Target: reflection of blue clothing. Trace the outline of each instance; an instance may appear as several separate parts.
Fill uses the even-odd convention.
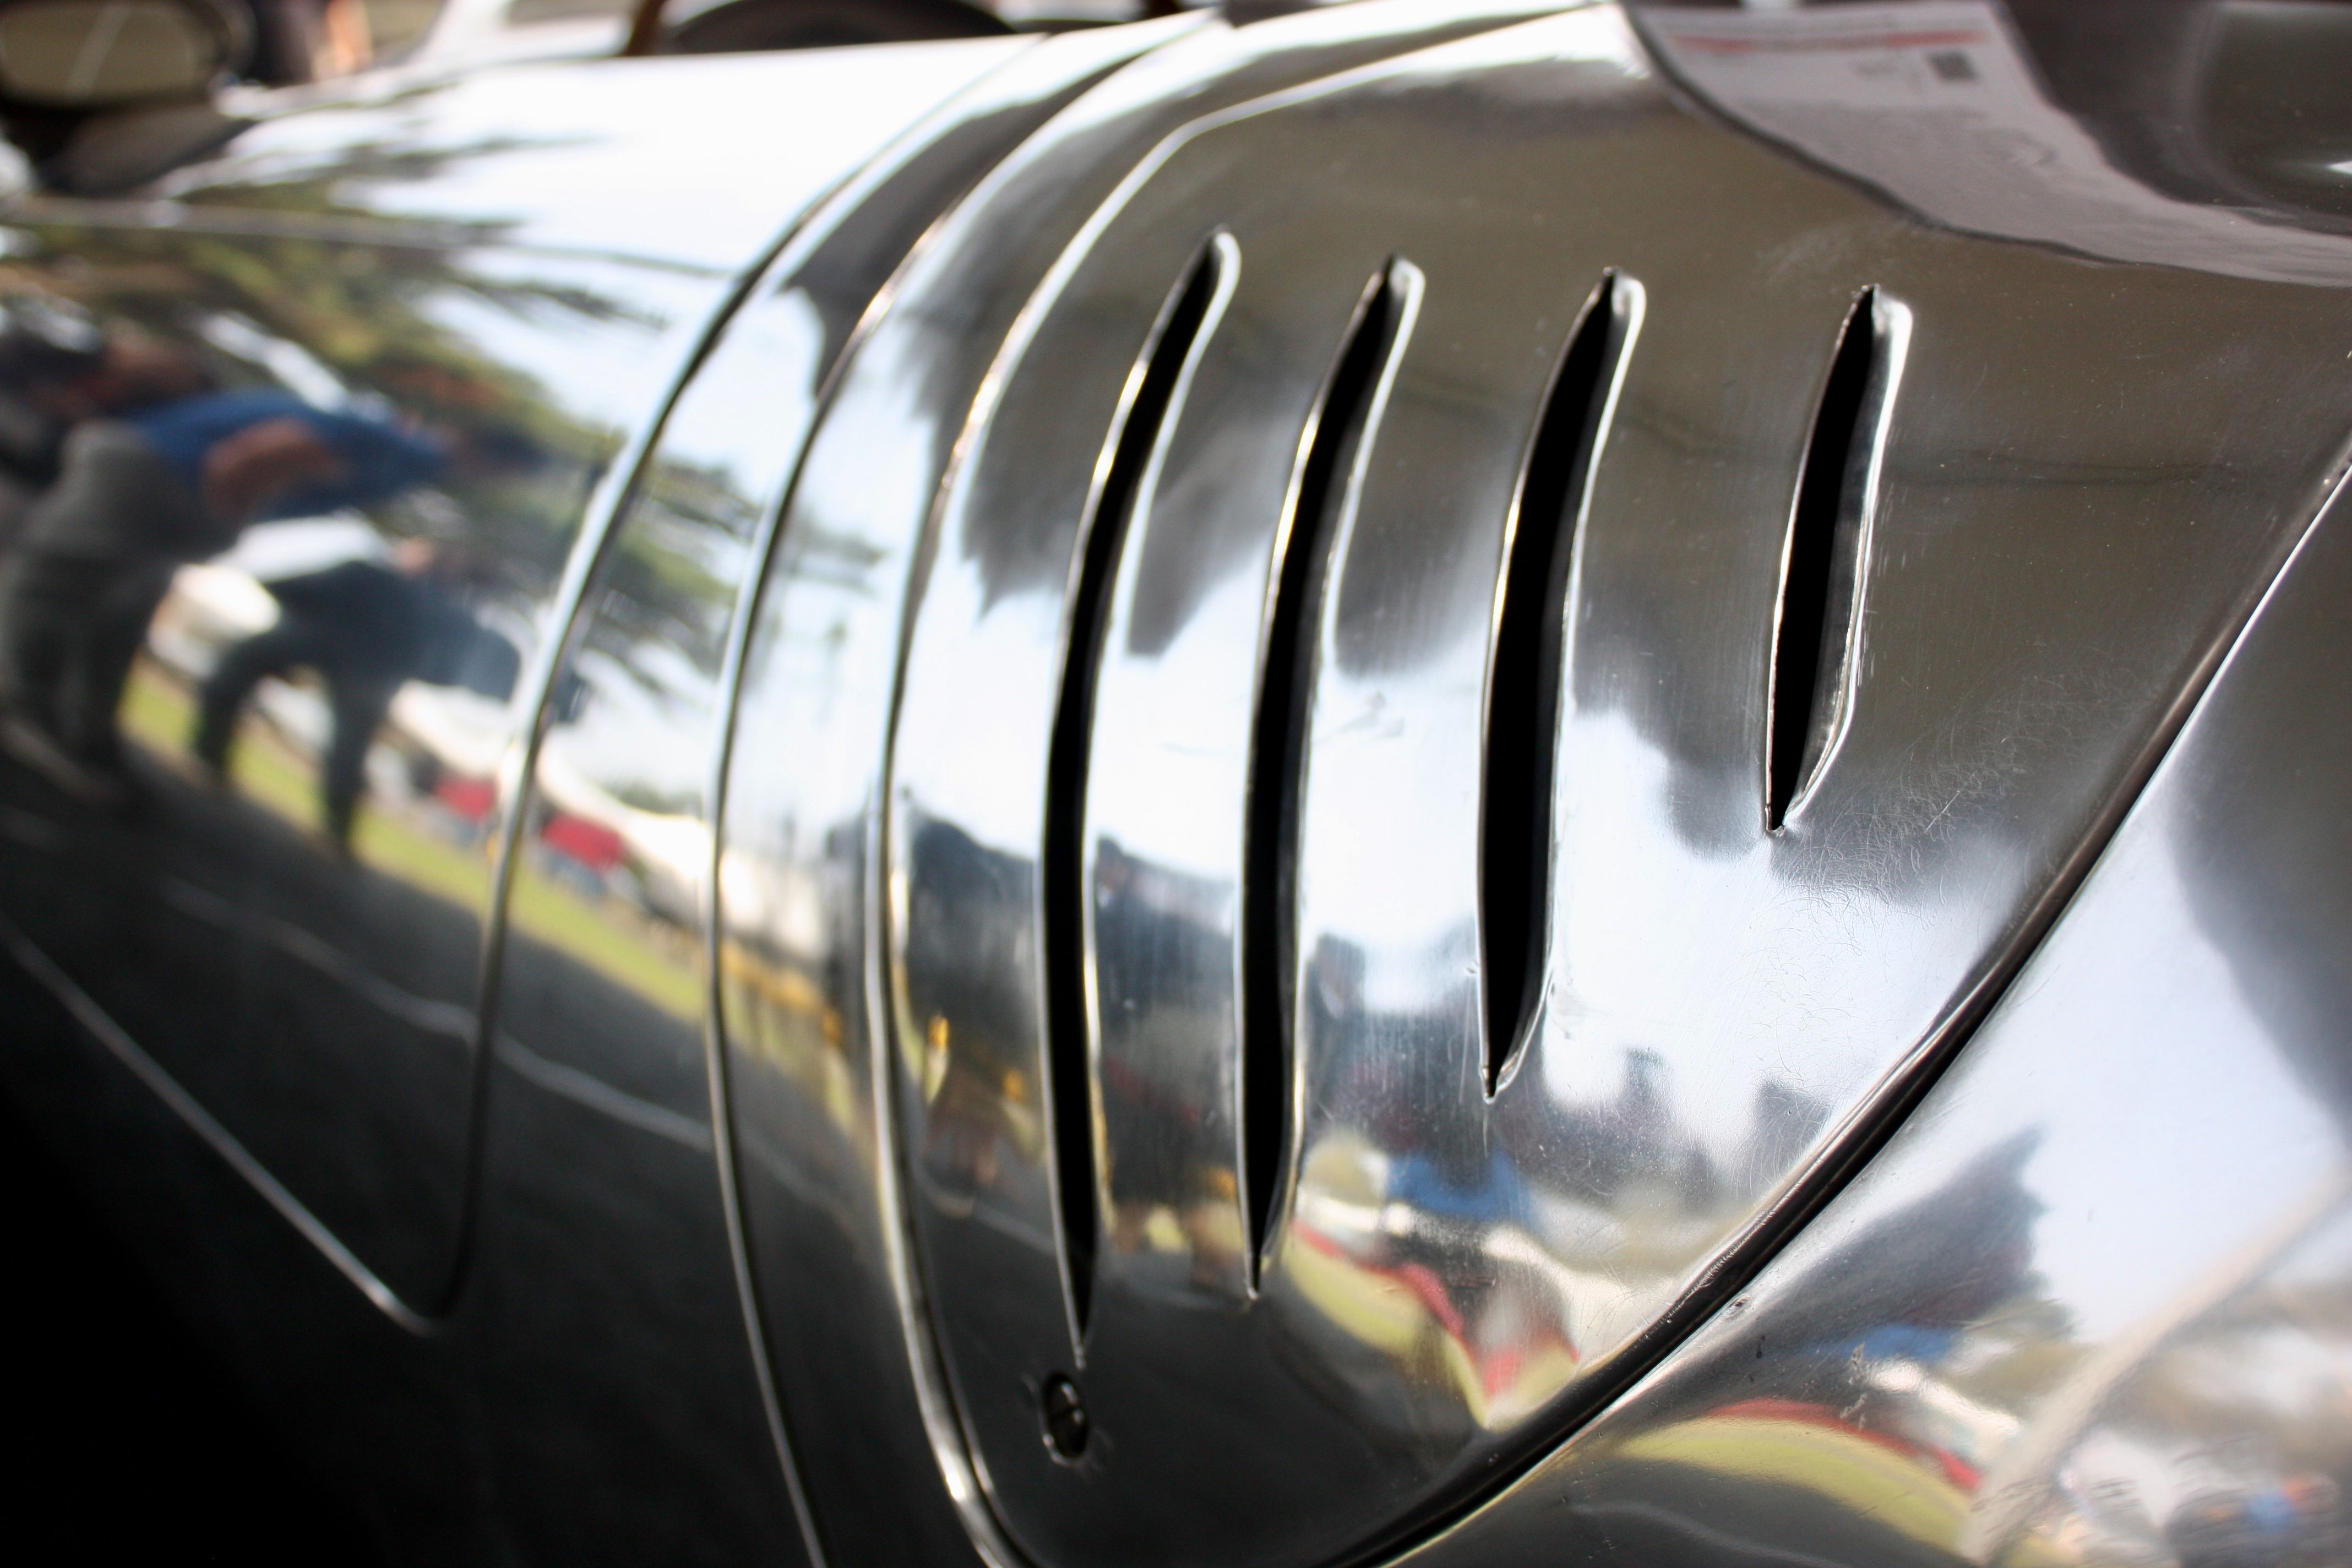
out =
[[[254,426],[289,416],[302,419],[343,463],[341,473],[294,487],[272,500],[258,521],[311,516],[382,500],[436,478],[446,464],[446,454],[436,443],[383,420],[321,410],[283,391],[257,390],[209,395],[180,400],[129,417],[124,421],[195,488],[201,487],[205,457],[215,444]]]
[[[1822,1341],[1806,1348],[1812,1353],[1843,1358],[1859,1353],[1867,1362],[1897,1359],[1913,1361],[1931,1365],[1939,1363],[1949,1354],[1959,1338],[1957,1330],[1903,1322],[1885,1322],[1871,1329],[1854,1341]]]
[[[520,674],[520,654],[507,638],[480,626],[466,607],[441,587],[373,562],[358,561],[265,584],[285,613],[279,627],[323,673],[399,682],[409,679],[468,689],[501,701],[510,696]]]
[[[1392,1166],[1389,1194],[1391,1200],[1428,1214],[1483,1223],[1511,1222],[1528,1226],[1532,1216],[1532,1199],[1526,1183],[1517,1166],[1501,1149],[1494,1150],[1483,1181],[1475,1187],[1465,1187],[1453,1182],[1433,1160],[1419,1152],[1406,1154]]]
[[[2265,1534],[2284,1535],[2292,1531],[2300,1520],[2300,1512],[2294,1500],[2278,1490],[2265,1490],[2246,1499],[2244,1510],[2247,1521]]]

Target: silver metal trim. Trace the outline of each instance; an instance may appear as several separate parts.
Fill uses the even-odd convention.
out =
[[[388,1320],[417,1338],[431,1338],[442,1331],[439,1320],[415,1310],[375,1274],[251,1153],[11,921],[0,915],[0,945],[72,1014],[76,1020],[270,1205]]]

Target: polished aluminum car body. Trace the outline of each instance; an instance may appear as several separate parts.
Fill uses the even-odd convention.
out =
[[[1,361],[13,488],[0,604],[11,709],[0,780],[0,909],[22,966],[79,1021],[19,1054],[18,1087],[61,1126],[101,1130],[184,1298],[249,1357],[295,1324],[306,1391],[280,1395],[403,1557],[787,1557],[885,1563],[2318,1563],[2352,1551],[2343,982],[2346,772],[2329,644],[2352,589],[2340,495],[2352,440],[2352,14],[2326,5],[1906,1],[1790,9],[1370,0],[1346,6],[790,58],[521,67],[285,108],[158,179],[15,202]]]

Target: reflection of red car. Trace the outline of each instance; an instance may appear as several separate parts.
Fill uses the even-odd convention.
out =
[[[479,824],[485,822],[497,808],[497,790],[494,781],[444,773],[433,785],[433,798],[467,823]]]
[[[607,872],[622,864],[626,855],[626,843],[618,831],[570,813],[552,812],[539,832],[543,844],[597,873]]]

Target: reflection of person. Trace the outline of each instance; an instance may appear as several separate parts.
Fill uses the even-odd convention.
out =
[[[280,391],[254,390],[187,397],[121,418],[90,420],[66,437],[58,480],[30,510],[0,577],[0,700],[9,711],[5,735],[10,751],[68,788],[102,804],[120,800],[123,788],[114,714],[148,623],[178,566],[225,550],[250,521],[310,515],[375,502],[439,476],[449,462],[445,443],[380,418],[320,410]]]
[[[83,422],[195,395],[206,387],[203,373],[185,353],[131,331],[108,332],[83,312],[50,301],[33,298],[0,304],[0,543],[13,537],[35,500],[57,479],[64,437]]]
[[[246,70],[252,79],[271,86],[332,80],[367,68],[373,61],[373,37],[362,0],[247,0],[255,18],[255,53]]]
[[[336,845],[349,846],[369,747],[400,687],[408,680],[465,686],[499,699],[509,694],[519,675],[520,657],[508,640],[479,626],[447,587],[462,572],[457,556],[425,541],[411,540],[401,545],[392,567],[360,560],[267,584],[281,608],[278,624],[229,648],[203,688],[194,751],[216,775],[225,775],[237,714],[261,679],[299,668],[314,670],[325,684],[333,724],[320,782],[326,831]]]

